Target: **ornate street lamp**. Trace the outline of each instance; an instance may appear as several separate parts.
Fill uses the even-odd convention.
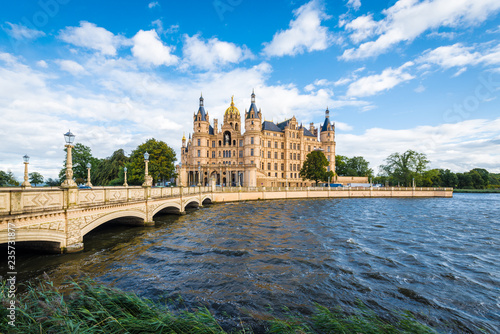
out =
[[[87,166],[88,174],[86,186],[91,187],[92,187],[91,180],[90,172],[91,168],[91,164],[89,163],[87,163],[86,168]]]
[[[124,167],[124,182],[123,186],[126,187],[128,186],[127,179],[127,167]]]
[[[26,154],[23,158],[25,166],[24,177],[24,181],[21,186],[21,187],[25,188],[27,187],[31,187],[31,185],[29,181],[28,172],[28,166],[30,157]]]
[[[145,169],[145,180],[143,184],[144,187],[151,187],[152,185],[152,181],[153,181],[151,176],[149,176],[148,167],[149,157],[149,153],[147,152],[144,153]]]
[[[178,186],[182,187],[182,182],[181,178],[182,172],[182,162],[179,162],[179,171],[178,176],[179,180],[179,184]]]
[[[64,136],[66,143],[65,147],[67,148],[66,172],[66,176],[65,180],[61,185],[62,188],[75,188],[78,186],[77,185],[73,179],[72,160],[72,152],[73,144],[75,136],[69,130]]]

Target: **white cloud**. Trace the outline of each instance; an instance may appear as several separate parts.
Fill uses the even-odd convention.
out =
[[[159,2],[157,1],[153,1],[155,2],[150,2],[148,5],[148,6],[150,9],[155,7],[159,6]]]
[[[351,32],[349,37],[354,43],[358,43],[374,35],[378,27],[378,23],[373,20],[372,13],[367,15],[360,16],[350,22],[345,24],[345,30]]]
[[[145,31],[141,30],[132,38],[134,45],[132,48],[132,53],[140,62],[157,66],[164,65],[168,66],[178,64],[179,58],[171,53],[175,48],[163,44],[155,30]]]
[[[9,28],[3,28],[10,36],[18,40],[27,39],[35,39],[46,35],[43,31],[32,29],[29,28],[20,24],[14,24],[9,22],[5,22],[10,26],[10,30]]]
[[[403,41],[411,41],[429,29],[436,29],[440,27],[454,27],[463,26],[467,27],[479,24],[495,13],[500,9],[500,2],[496,0],[459,0],[455,1],[443,0],[426,1],[418,2],[415,0],[400,0],[391,7],[383,11],[385,18],[376,22],[375,34],[378,36],[374,41],[370,41],[363,43],[356,48],[347,49],[340,58],[345,60],[360,59],[371,57],[387,52],[390,48]],[[355,30],[353,34],[359,33]]]
[[[356,11],[359,10],[359,9],[361,5],[361,1],[359,0],[348,0],[347,5],[347,6],[352,8]]]
[[[401,153],[409,149],[413,149],[421,153],[425,153],[431,162],[430,167],[437,168],[450,169],[455,172],[467,171],[477,167],[486,169],[492,172],[500,172],[500,117],[494,120],[478,119],[468,120],[453,124],[445,124],[434,126],[419,126],[414,128],[397,130],[378,128],[372,128],[359,135],[338,133],[336,137],[337,145],[337,154],[352,156],[361,155],[370,162],[370,166],[375,169],[380,165],[384,163],[384,159],[391,154],[397,152]]]
[[[417,93],[421,93],[425,91],[426,89],[426,87],[421,84],[413,90]]]
[[[324,12],[317,0],[313,0],[294,11],[295,20],[290,21],[289,29],[277,32],[270,43],[264,43],[263,54],[269,56],[278,56],[302,54],[306,51],[309,52],[327,49],[331,45],[332,39],[327,27],[321,26],[321,21],[329,18]]]
[[[337,121],[335,121],[335,129],[338,130],[345,131],[349,131],[353,130],[353,127],[350,125],[349,124]]]
[[[38,66],[42,68],[48,68],[48,65],[46,61],[43,60],[39,60],[41,61],[36,62],[37,66]]]
[[[185,65],[195,66],[202,69],[211,70],[230,63],[238,63],[253,56],[249,49],[246,46],[240,47],[232,43],[221,41],[214,37],[204,42],[198,34],[191,37],[184,35],[184,43],[183,52]]]
[[[77,75],[85,73],[85,70],[83,66],[76,62],[71,60],[58,60],[57,62],[59,65],[61,69],[74,75]]]
[[[66,42],[77,46],[99,51],[101,54],[114,56],[117,52],[117,48],[128,43],[126,39],[120,36],[115,35],[106,29],[99,27],[92,23],[84,21],[81,21],[79,27],[67,27],[59,33],[59,38]]]
[[[356,80],[349,85],[346,95],[353,97],[362,97],[374,95],[382,91],[388,90],[403,82],[408,81],[414,78],[414,76],[404,71],[415,64],[412,62],[408,62],[396,69],[390,68],[385,69],[381,74],[367,76]]]
[[[442,46],[435,49],[426,51],[418,60],[419,62],[435,64],[444,68],[460,67],[472,64],[476,64],[480,56],[479,52],[470,52],[474,49],[471,47],[464,47],[461,43],[457,43],[449,46]]]

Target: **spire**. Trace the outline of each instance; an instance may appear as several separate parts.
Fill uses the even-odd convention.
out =
[[[251,96],[251,103],[247,116],[247,118],[258,118],[258,111],[255,102],[255,98],[256,96],[253,89]]]
[[[206,113],[204,107],[204,99],[202,95],[201,95],[199,99],[199,107],[197,115],[201,114],[201,121],[206,121]]]
[[[185,141],[186,140],[185,135],[185,133],[183,133],[182,141]]]
[[[325,112],[325,119],[323,125],[321,127],[321,132],[326,131],[332,130],[332,127],[329,120],[329,111],[328,106]]]

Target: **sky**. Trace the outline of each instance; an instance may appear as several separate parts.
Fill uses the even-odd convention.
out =
[[[233,95],[236,106],[242,112],[250,106],[250,94],[255,90],[257,104],[266,120],[279,122],[294,115],[303,125],[323,123],[327,106],[336,128],[337,155],[363,156],[376,171],[388,155],[410,149],[427,154],[431,167],[463,172],[477,167],[500,173],[500,2],[496,0],[430,0],[368,1],[364,0],[312,1],[285,0],[263,1],[257,0],[161,1],[29,0],[3,2],[0,11],[0,170],[13,172],[19,181],[23,179],[23,155],[30,155],[30,172],[37,171],[47,178],[57,176],[65,160],[63,134],[69,130],[76,135],[75,142],[90,147],[95,157],[105,158],[121,147],[128,154],[149,137],[164,141],[180,156],[181,138],[191,132],[201,92],[211,120],[218,118],[220,123]]]

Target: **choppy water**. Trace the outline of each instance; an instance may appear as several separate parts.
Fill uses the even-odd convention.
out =
[[[256,317],[285,306],[300,312],[309,312],[314,302],[331,307],[339,305],[349,310],[358,298],[383,316],[388,311],[405,309],[426,315],[432,325],[448,324],[453,332],[479,332],[481,328],[491,333],[500,332],[500,194],[455,194],[453,199],[337,199],[264,201],[214,205],[193,211],[184,216],[156,216],[156,227],[138,228],[112,226],[94,231],[85,238],[85,252],[78,254],[62,255],[20,255],[17,266],[23,280],[33,279],[45,271],[57,282],[62,282],[67,276],[87,274],[100,282],[156,300],[163,300],[181,295],[187,304],[203,303],[215,313],[225,312],[230,315],[251,314]]]

